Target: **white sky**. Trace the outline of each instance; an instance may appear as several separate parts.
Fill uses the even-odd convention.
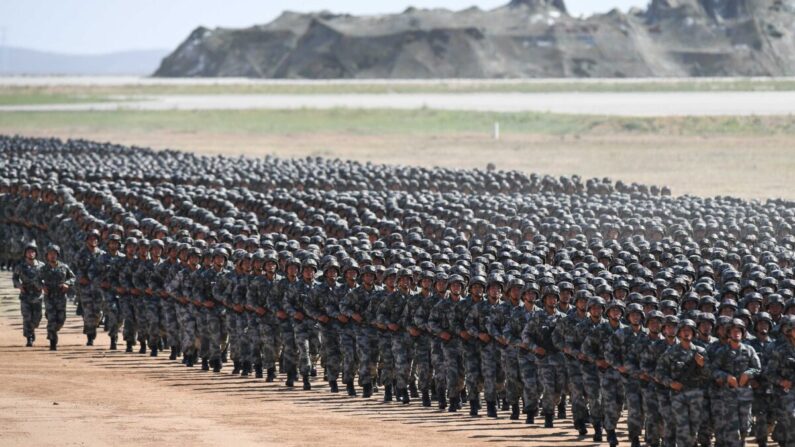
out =
[[[420,8],[444,8],[459,10],[475,5],[483,9],[490,9],[507,4],[509,0],[340,0],[333,1],[305,0],[296,2],[261,0],[0,0],[0,45],[20,47],[68,53],[101,53],[135,49],[174,49],[196,26],[219,27],[242,27],[269,22],[286,9],[303,12],[326,10],[339,13],[366,14],[395,13],[412,6]],[[569,12],[575,16],[606,12],[616,7],[625,11],[633,6],[645,7],[649,0],[565,0]]]

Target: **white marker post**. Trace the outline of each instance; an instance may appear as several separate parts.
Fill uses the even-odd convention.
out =
[[[500,126],[499,122],[495,122],[494,124],[493,135],[494,140],[499,140],[500,138]]]

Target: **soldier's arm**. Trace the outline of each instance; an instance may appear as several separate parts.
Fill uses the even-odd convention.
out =
[[[19,263],[16,267],[15,265],[12,275],[12,279],[13,287],[18,289],[22,287],[22,284],[20,278],[20,266]]]
[[[537,346],[535,342],[535,332],[537,325],[536,321],[537,317],[534,315],[524,326],[521,333],[521,337],[522,343],[526,349],[533,351]]]
[[[470,309],[464,321],[464,330],[474,337],[477,337],[479,333],[478,321],[479,317],[479,305],[475,304]]]
[[[748,346],[749,352],[751,356],[750,360],[749,367],[744,373],[750,379],[754,379],[758,377],[761,373],[761,361],[759,356],[756,351],[753,347]]]
[[[656,368],[653,375],[657,382],[662,384],[667,387],[669,387],[673,381],[670,374],[670,357],[667,350],[657,362]]]
[[[554,347],[558,350],[562,352],[564,351],[566,346],[565,341],[565,333],[567,329],[567,323],[565,318],[560,318],[557,323],[555,328],[552,333],[552,342]]]
[[[317,304],[324,298],[320,295],[326,292],[321,292],[320,288],[316,287],[313,288],[304,295],[303,306],[304,311],[310,318],[315,319],[325,315],[324,311]]]
[[[431,332],[436,335],[439,335],[443,330],[441,323],[441,320],[444,316],[441,310],[441,301],[431,308],[428,318],[428,327]]]

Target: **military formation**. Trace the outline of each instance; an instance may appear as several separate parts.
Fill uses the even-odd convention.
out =
[[[331,392],[411,405],[413,399],[445,411],[508,418],[551,428],[570,411],[574,435],[617,446],[620,419],[632,446],[740,446],[752,438],[759,444],[795,445],[795,279],[793,275],[795,203],[781,200],[745,201],[729,197],[673,197],[669,189],[597,179],[531,175],[513,171],[461,170],[368,164],[340,160],[212,157],[76,140],[0,137],[0,266],[11,270],[19,295],[26,344],[33,347],[44,309],[50,350],[58,350],[58,333],[66,319],[66,301],[75,300],[88,346],[104,331],[109,349],[158,356],[208,371],[236,374],[308,389],[323,378]]]

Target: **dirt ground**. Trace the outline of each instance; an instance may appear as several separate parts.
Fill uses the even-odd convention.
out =
[[[523,421],[510,421],[504,411],[498,420],[483,417],[473,420],[466,412],[453,414],[422,407],[415,401],[409,406],[382,403],[377,397],[369,400],[329,394],[327,386],[316,381],[312,391],[288,390],[280,383],[266,383],[262,380],[232,377],[227,367],[219,374],[188,368],[167,358],[107,351],[108,337],[100,334],[95,347],[85,347],[81,321],[70,304],[58,352],[47,351],[46,318],[37,332],[38,339],[33,348],[24,348],[18,300],[6,271],[0,274],[0,446],[130,446],[143,447],[168,445],[217,446],[378,446],[399,445],[423,447],[432,443],[436,446],[576,446],[593,445],[577,438],[569,420],[558,421],[554,430],[527,427]]]
[[[318,156],[384,163],[461,168],[484,168],[491,161],[500,169],[514,169],[545,174],[566,175],[578,174],[584,177],[610,177],[616,180],[670,186],[675,195],[690,194],[705,196],[728,195],[751,199],[782,198],[795,199],[795,142],[790,135],[751,136],[733,135],[704,137],[661,134],[568,135],[564,136],[536,135],[504,135],[498,142],[481,133],[450,135],[364,135],[353,133],[314,133],[283,135],[255,135],[244,133],[177,132],[164,130],[142,132],[87,129],[43,128],[25,134],[33,136],[55,136],[63,138],[83,138],[159,148],[171,148],[207,154],[262,156],[271,154],[282,157]],[[14,134],[14,129],[0,127],[0,133]]]

